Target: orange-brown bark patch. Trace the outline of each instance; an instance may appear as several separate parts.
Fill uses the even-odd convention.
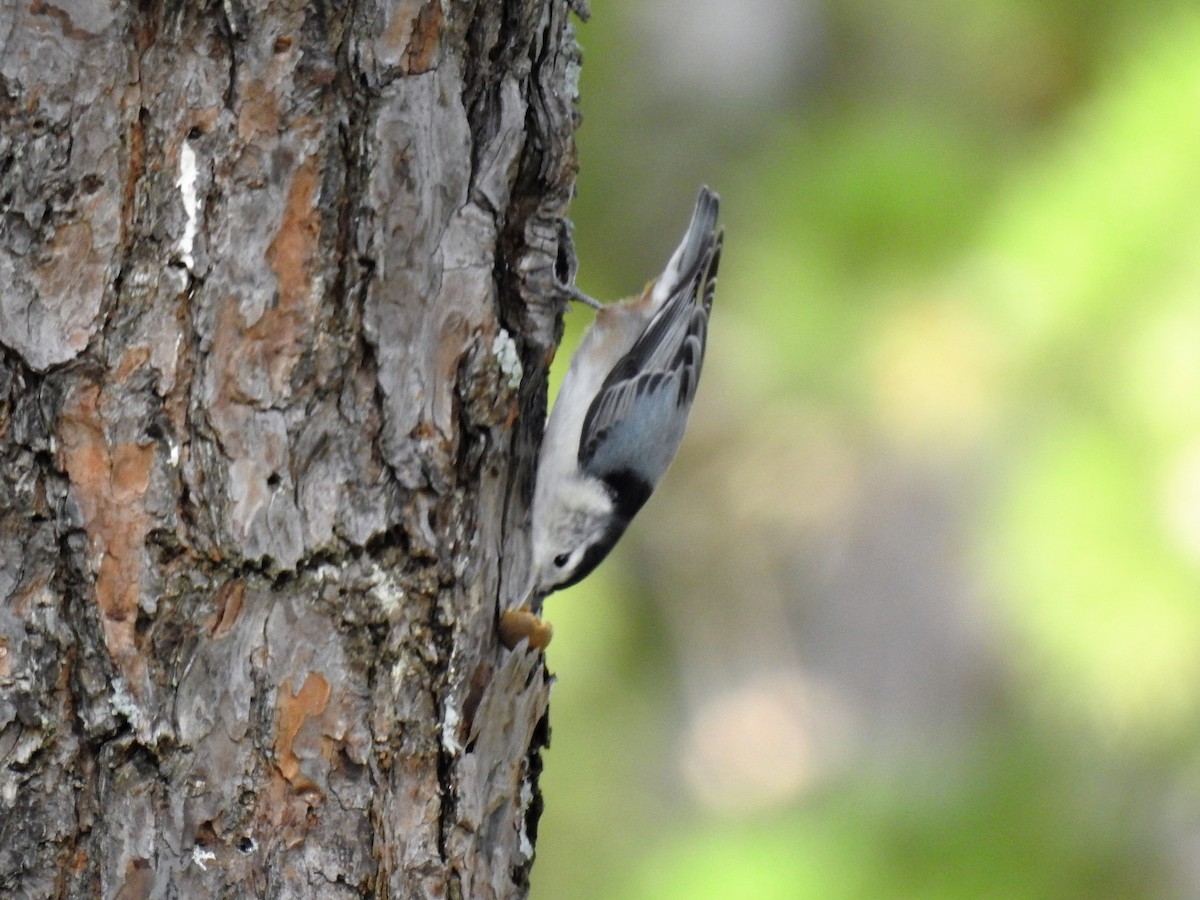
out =
[[[127,111],[130,118],[128,132],[128,156],[121,203],[121,242],[125,245],[131,232],[136,203],[136,193],[138,184],[145,172],[145,128],[141,117],[136,109]],[[141,42],[145,28],[139,28],[136,39]],[[154,17],[137,17],[143,20],[149,20]]]
[[[402,0],[394,6],[378,44],[381,58],[397,66],[406,74],[420,74],[435,68],[444,22],[441,4],[435,0]]]
[[[216,640],[226,637],[233,629],[240,615],[245,595],[245,583],[240,579],[235,579],[223,585],[218,591],[214,599],[216,607],[216,612],[209,625],[211,637]]]
[[[116,900],[144,900],[150,896],[155,884],[154,874],[150,866],[149,861],[143,858],[134,858],[127,863],[125,873],[125,880],[116,895]]]
[[[442,33],[444,21],[441,4],[435,0],[431,0],[419,12],[414,22],[406,56],[406,69],[409,74],[418,74],[429,71],[434,67]]]
[[[209,411],[223,442],[235,459],[260,452],[261,448],[242,447],[244,426],[251,411],[240,407],[265,408],[290,395],[292,373],[310,341],[313,328],[312,275],[318,247],[320,220],[315,204],[318,181],[317,163],[311,159],[303,161],[293,174],[279,228],[264,254],[278,284],[276,303],[251,324],[246,323],[239,298],[230,295],[220,300],[210,357],[220,376],[217,392]]]
[[[74,391],[65,405],[60,423],[61,460],[83,517],[91,554],[100,558],[95,589],[107,646],[112,657],[126,675],[134,691],[144,664],[135,645],[135,625],[142,578],[142,554],[150,520],[141,502],[148,488],[155,446],[126,443],[110,446],[105,433],[100,388],[92,384]]]
[[[121,357],[115,375],[116,381],[125,382],[129,376],[147,362],[150,357],[149,347],[144,346],[135,346],[128,349]]]
[[[31,276],[41,297],[68,301],[72,303],[100,297],[105,285],[105,265],[96,249],[91,225],[83,221],[74,221],[58,225],[47,247],[50,255],[45,262],[31,269]],[[66,336],[68,345],[76,349],[83,349],[90,335],[83,329],[77,329]]]
[[[238,136],[243,143],[254,143],[258,137],[273,137],[279,134],[281,118],[278,99],[272,89],[262,79],[251,79],[242,86],[242,101],[238,116],[237,128]]]
[[[29,11],[31,15],[39,16],[43,15],[51,17],[58,22],[63,35],[73,40],[80,41],[85,41],[96,37],[97,35],[75,25],[68,12],[58,6],[48,3],[43,0],[33,0],[29,5]]]
[[[221,375],[219,386],[210,414],[220,429],[230,403],[250,404],[254,399],[242,390],[239,377],[239,367],[242,362],[244,321],[236,297],[226,296],[219,302],[212,344],[211,357]]]
[[[326,709],[330,695],[330,684],[320,673],[310,671],[298,692],[292,694],[290,677],[280,686],[277,704],[277,730],[275,748],[277,764],[280,771],[296,791],[315,790],[316,786],[301,772],[300,763],[293,746],[297,735],[308,718],[320,716]]]
[[[135,501],[145,493],[149,486],[150,470],[154,455],[155,445],[149,444],[120,443],[113,449],[112,487],[113,499],[119,503]]]
[[[319,216],[314,204],[317,182],[316,163],[309,158],[298,168],[293,176],[281,224],[266,253],[268,263],[278,280],[278,304],[264,314],[246,333],[258,346],[253,354],[268,373],[273,391],[278,395],[286,393],[292,371],[307,341],[311,327],[310,291],[313,265],[319,237]]]

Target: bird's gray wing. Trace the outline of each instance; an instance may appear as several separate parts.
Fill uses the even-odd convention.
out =
[[[589,408],[581,433],[579,461],[582,470],[611,484],[626,508],[619,510],[630,518],[648,497],[674,457],[683,435],[704,358],[708,319],[711,308],[723,235],[709,231],[703,235],[688,271],[680,272],[674,291],[626,355],[613,368]]]

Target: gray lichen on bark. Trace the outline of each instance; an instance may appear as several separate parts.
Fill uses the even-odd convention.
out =
[[[574,266],[565,211],[573,186],[578,50],[564,1],[303,3],[31,2],[0,8],[0,725],[0,892],[17,896],[274,896],[511,897],[525,894],[541,801],[536,790],[550,681],[540,654],[504,651],[493,634],[497,607],[525,575],[527,505],[548,364],[561,328],[552,282]]]

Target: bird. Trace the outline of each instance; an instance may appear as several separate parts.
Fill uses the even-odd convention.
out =
[[[718,226],[719,196],[707,187],[701,188],[686,232],[661,273],[636,298],[609,304],[599,303],[571,285],[562,285],[566,297],[596,309],[595,317],[572,358],[546,425],[539,454],[531,516],[531,560],[529,580],[518,605],[505,610],[499,622],[501,640],[510,648],[527,639],[530,647],[543,649],[554,632],[538,615],[542,600],[550,593],[581,581],[605,559],[654,490],[672,462],[682,440],[701,373],[724,233]]]

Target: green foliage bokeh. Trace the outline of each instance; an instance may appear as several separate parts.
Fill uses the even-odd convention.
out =
[[[700,17],[711,4],[613,2],[578,27],[583,51],[580,195],[573,209],[584,290],[606,299],[638,289],[672,250],[699,182],[720,191],[727,241],[697,418],[713,408],[706,447],[718,449],[737,409],[739,435],[760,426],[786,449],[790,421],[831,423],[850,457],[884,458],[891,469],[959,488],[964,558],[946,566],[978,598],[996,675],[986,706],[938,756],[848,749],[778,804],[730,812],[705,805],[677,771],[689,706],[679,665],[688,607],[655,605],[657,545],[635,527],[620,550],[586,583],[546,604],[557,635],[548,655],[557,673],[533,894],[534,898],[1159,898],[1200,892],[1187,852],[1200,837],[1200,113],[1200,10],[1191,5],[1008,0],[964,4],[863,0],[807,7],[792,34],[797,58],[748,96],[665,75],[650,8]],[[702,478],[731,483],[753,458],[744,448],[682,458],[668,478],[681,495]],[[697,556],[722,558],[729,569],[751,564],[730,534],[737,513],[717,508]],[[821,558],[819,536],[781,539],[783,557]],[[587,316],[570,312],[562,363]],[[737,598],[692,592],[690,602],[715,606]]]

